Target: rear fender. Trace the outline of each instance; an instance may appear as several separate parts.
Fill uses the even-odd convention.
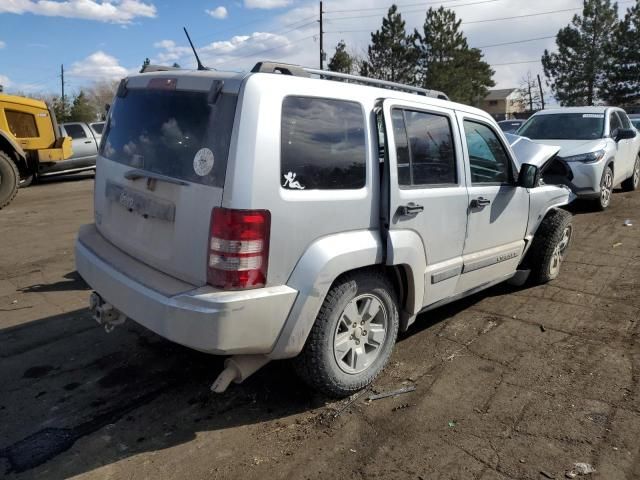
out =
[[[288,286],[298,291],[298,295],[273,350],[268,356],[273,359],[294,357],[301,351],[329,289],[339,275],[360,268],[380,264],[383,257],[383,246],[378,232],[371,230],[360,230],[332,235],[317,240],[309,246],[297,264],[287,282]]]

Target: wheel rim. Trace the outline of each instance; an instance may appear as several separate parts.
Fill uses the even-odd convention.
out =
[[[634,171],[633,176],[633,185],[635,189],[637,187],[640,180],[640,159],[637,159],[635,163]]]
[[[602,184],[601,189],[601,204],[606,207],[610,201],[613,184],[613,177],[612,173],[609,169],[605,174]]]
[[[568,226],[564,229],[562,237],[554,249],[551,260],[550,267],[550,273],[553,277],[559,273],[560,267],[565,255],[571,239],[572,230],[572,226]]]
[[[372,294],[363,294],[352,299],[346,306],[339,319],[334,336],[333,350],[335,359],[340,369],[346,373],[351,374],[361,373],[372,365],[381,353],[383,345],[387,335],[388,325],[388,316],[386,307],[380,298]]]

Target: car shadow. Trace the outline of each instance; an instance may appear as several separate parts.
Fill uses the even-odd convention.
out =
[[[53,283],[36,284],[26,287],[20,288],[19,291],[23,293],[42,292],[76,291],[83,290],[89,290],[90,288],[78,273],[77,271],[72,271],[63,276],[64,280]]]
[[[0,439],[0,472],[5,463],[5,474],[32,475],[34,469],[46,463],[49,474],[65,478],[81,474],[141,453],[161,450],[193,441],[201,431],[213,431],[277,420],[317,409],[334,400],[312,391],[296,378],[288,362],[272,362],[240,385],[233,384],[224,394],[212,394],[208,388],[223,367],[223,358],[194,351],[168,341],[131,321],[107,335],[92,319],[86,308],[0,330],[0,345],[4,346],[0,359],[0,424],[5,432]],[[400,343],[407,338],[434,327],[488,296],[508,295],[516,287],[501,285],[423,314],[399,339]],[[101,448],[99,452],[85,451],[92,442],[83,442],[79,456],[57,460],[58,456],[70,449],[81,439],[100,431],[100,438],[115,437],[119,447]],[[323,413],[319,412],[316,419],[322,423]]]

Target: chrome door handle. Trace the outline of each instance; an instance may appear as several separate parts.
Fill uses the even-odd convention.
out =
[[[478,197],[477,199],[473,199],[470,204],[471,209],[472,208],[482,208],[489,205],[491,202],[490,200],[482,197]]]
[[[424,211],[424,206],[413,203],[415,202],[410,202],[406,205],[400,206],[398,210],[399,210],[400,215],[406,216],[415,215]]]

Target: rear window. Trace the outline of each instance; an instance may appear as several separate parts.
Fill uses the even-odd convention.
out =
[[[6,110],[5,113],[9,129],[16,138],[33,138],[38,137],[38,132],[36,124],[35,117],[31,114],[16,111]]]
[[[281,186],[286,189],[358,189],[364,187],[366,178],[365,172],[366,152],[365,127],[362,106],[356,102],[319,98],[288,96],[283,101],[281,130]]]
[[[102,134],[104,126],[104,123],[100,122],[102,123],[93,123],[90,125],[94,131],[95,132],[98,134]]]
[[[237,97],[233,95],[220,94],[215,104],[208,104],[208,92],[154,90],[150,89],[129,89],[124,97],[118,97],[110,111],[110,115],[101,145],[101,155],[111,160],[137,168],[186,181],[221,187],[223,186]]]

